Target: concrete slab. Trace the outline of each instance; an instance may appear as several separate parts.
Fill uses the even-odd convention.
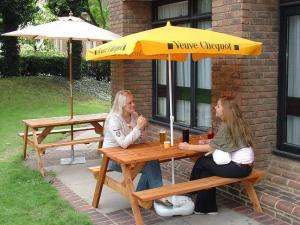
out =
[[[68,165],[58,165],[46,167],[46,171],[53,171],[56,175],[56,177],[60,180],[75,193],[81,197],[85,200],[90,204],[92,204],[92,202],[96,181],[93,175],[88,171],[88,167],[99,165],[99,159],[95,160],[88,160],[86,164]],[[98,210],[102,213],[108,213],[118,211],[118,210],[130,208],[130,205],[127,199],[120,194],[105,186],[104,186]],[[110,172],[109,175],[115,179],[121,182],[122,178],[121,173],[117,172]],[[134,184],[137,185],[139,174],[135,180],[134,179]],[[164,183],[169,183],[168,181],[164,181]]]
[[[212,225],[260,225],[260,223],[256,222],[256,221],[245,216],[235,212],[227,208],[221,207],[220,206],[218,215],[195,215],[195,214],[188,216],[183,217],[179,217],[169,218],[171,219],[163,222],[157,223],[155,224],[159,225]]]
[[[86,201],[91,205],[96,181],[93,176],[88,170],[88,167],[99,165],[99,159],[92,160],[87,160],[87,164],[67,165],[60,165],[48,166],[46,170],[56,172],[56,177],[60,180],[75,193]],[[158,225],[192,225],[257,225],[261,224],[254,220],[227,208],[220,207],[218,215],[193,215],[181,217],[182,216],[170,217],[166,221],[154,223]],[[128,200],[108,187],[104,186],[99,207],[97,211],[106,214],[130,208]],[[117,172],[110,172],[111,176],[118,180],[122,179],[122,175]],[[136,185],[138,178],[134,180]],[[168,181],[164,180],[164,183],[169,183]]]

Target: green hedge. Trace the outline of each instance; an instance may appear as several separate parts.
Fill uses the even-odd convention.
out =
[[[61,56],[51,56],[47,55],[43,56],[39,55],[26,55],[20,57],[20,76],[36,76],[40,74],[49,74],[57,76],[62,76],[67,77],[69,76],[68,72],[69,62],[68,58]],[[81,76],[90,76],[94,77],[98,80],[102,80],[109,81],[110,79],[110,61],[88,61],[82,60],[81,69]],[[3,68],[4,58],[0,56],[0,77],[4,76],[2,68]]]
[[[110,81],[110,72],[111,74],[110,67],[110,61],[87,61],[83,60],[82,62],[81,69],[82,76],[91,76],[96,78],[97,80]]]
[[[61,56],[43,56],[45,57],[37,56],[24,56],[20,57],[20,75],[23,76],[36,76],[40,74],[49,74],[57,76],[67,76],[67,66],[68,64],[66,58]]]

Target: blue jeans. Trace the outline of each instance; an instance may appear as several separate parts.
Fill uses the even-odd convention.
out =
[[[154,188],[163,186],[160,165],[159,161],[154,160],[156,161],[151,161],[147,162],[141,171],[141,176],[137,186],[136,191],[140,191]],[[114,171],[121,172],[121,168],[119,164],[118,164],[113,161],[109,161],[108,169],[109,167],[109,169]]]

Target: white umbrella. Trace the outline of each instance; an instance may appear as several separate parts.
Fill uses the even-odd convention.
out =
[[[91,41],[110,41],[119,38],[120,36],[114,33],[98,27],[88,23],[81,19],[77,17],[73,17],[71,12],[69,17],[61,17],[55,21],[39,25],[26,27],[26,28],[2,34],[4,36],[11,36],[28,38],[35,39],[60,39],[69,41],[69,67],[70,75],[69,73],[70,81],[69,80],[70,87],[70,118],[73,119],[73,78],[72,55],[72,40]],[[71,158],[66,160],[62,159],[62,164],[69,164],[84,163],[85,159],[74,158],[74,150],[72,145]],[[73,126],[71,126],[71,138],[73,141]]]
[[[80,18],[72,16],[62,17],[58,18],[58,20],[51,22],[39,25],[33,26],[29,26],[23,29],[10,32],[1,35],[6,36],[12,36],[28,38],[37,39],[56,39],[69,40],[94,41],[108,41],[116,39],[120,37],[120,36],[114,33],[98,27],[86,22]]]

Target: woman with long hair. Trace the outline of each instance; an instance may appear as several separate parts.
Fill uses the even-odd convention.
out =
[[[203,142],[198,145],[193,145],[186,143],[180,143],[178,148],[185,150],[192,150],[207,153],[205,157],[201,157],[196,161],[191,174],[191,180],[199,179],[212,176],[217,176],[233,178],[239,178],[248,176],[251,172],[254,159],[254,152],[253,150],[255,146],[252,135],[247,124],[246,123],[238,106],[232,98],[224,97],[219,99],[215,108],[217,118],[221,119],[222,122],[219,127],[218,131],[213,139],[209,143]],[[195,204],[195,214],[217,214],[216,191],[215,187],[207,190],[198,191]]]
[[[104,139],[102,148],[117,147],[128,148],[132,144],[142,143],[145,133],[145,129],[148,123],[146,118],[140,115],[140,117],[136,111],[135,100],[133,94],[128,90],[121,90],[117,92],[114,100],[112,108],[106,120],[104,128]],[[147,162],[141,171],[141,176],[137,186],[136,191],[140,191],[154,188],[159,187],[163,185],[161,172],[160,165],[159,161],[155,160],[153,161]],[[121,172],[121,168],[120,165],[111,160],[110,161],[108,167],[112,170],[116,171]],[[167,199],[163,198],[157,201],[170,207],[171,203]]]

